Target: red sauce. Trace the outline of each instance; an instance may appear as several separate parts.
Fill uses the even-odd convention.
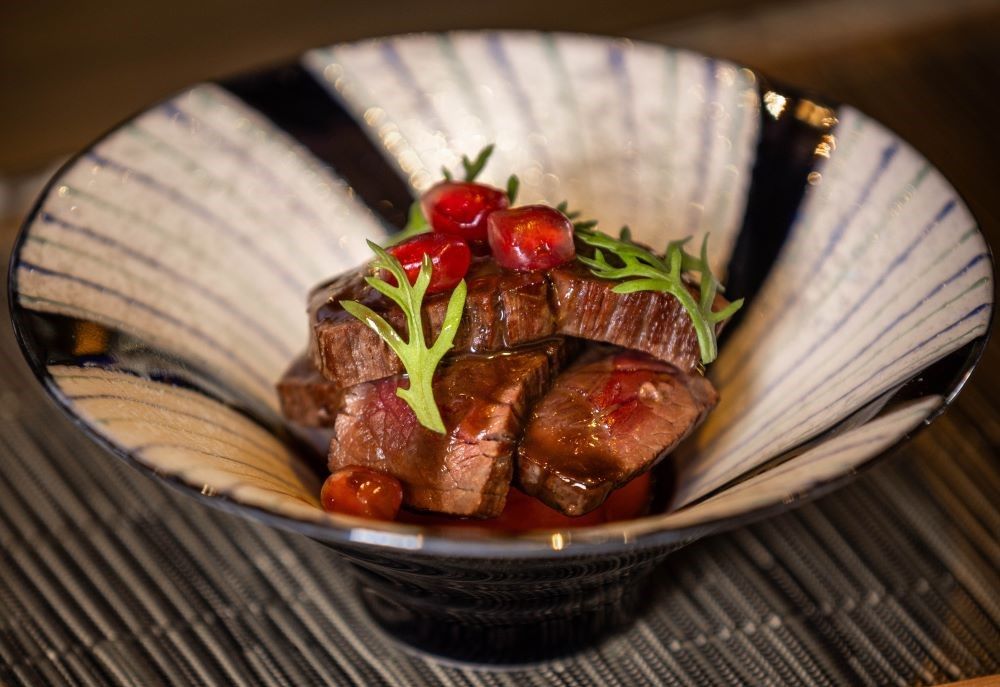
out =
[[[484,528],[510,532],[521,532],[537,529],[564,529],[598,525],[606,523],[636,518],[644,514],[650,501],[652,482],[650,473],[644,473],[613,492],[600,507],[582,516],[576,517],[567,516],[511,486],[503,512],[498,517],[487,519],[465,519],[442,515],[401,511],[396,521],[404,523],[440,527],[465,527]]]

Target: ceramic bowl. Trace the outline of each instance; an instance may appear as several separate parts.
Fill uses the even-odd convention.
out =
[[[88,435],[131,464],[212,505],[315,538],[343,552],[356,572],[363,600],[381,625],[414,646],[460,658],[496,661],[541,658],[570,650],[634,618],[644,579],[662,557],[696,538],[777,512],[838,486],[935,417],[957,393],[983,348],[992,316],[993,280],[990,252],[965,204],[936,168],[895,134],[858,111],[770,84],[752,70],[687,51],[589,36],[510,32],[476,32],[387,38],[312,50],[295,63],[219,83],[195,85],[124,122],[65,165],[46,189],[22,230],[10,267],[12,314],[24,352],[46,389]],[[659,247],[676,238],[711,232],[712,264],[747,305],[727,330],[711,374],[723,401],[676,461],[669,509],[649,517],[592,527],[511,535],[378,523],[322,513],[317,502],[323,467],[282,424],[273,385],[307,340],[306,294],[311,285],[368,258],[365,239],[380,240],[401,225],[412,196],[490,141],[497,146],[484,180],[500,184],[512,172],[522,179],[521,202],[568,202],[611,228],[628,223],[637,239]]]

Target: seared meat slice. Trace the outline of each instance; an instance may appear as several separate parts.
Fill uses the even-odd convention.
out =
[[[672,366],[640,353],[628,351],[606,354],[596,359],[582,360],[561,374],[547,395],[535,406],[518,450],[518,470],[521,489],[568,515],[582,515],[600,506],[611,491],[651,467],[669,452],[701,422],[718,401],[718,395],[709,381],[697,373],[689,375]]]
[[[557,333],[612,344],[647,353],[688,373],[695,371],[700,363],[700,353],[696,333],[689,316],[676,298],[668,293],[648,291],[623,294],[612,292],[616,282],[595,277],[584,265],[574,261],[549,271],[555,312]],[[718,295],[712,307],[716,311],[723,309],[729,303]],[[697,301],[699,290],[691,286],[692,294]]]
[[[279,381],[277,387],[282,414],[286,420],[303,427],[332,427],[344,393],[338,385],[323,378],[316,369],[311,358],[304,353],[294,360]]]
[[[476,259],[467,276],[468,294],[462,321],[453,343],[453,353],[497,351],[559,334],[614,344],[648,353],[689,373],[697,369],[700,358],[697,338],[689,317],[675,297],[662,292],[613,293],[615,282],[595,277],[586,267],[575,261],[546,272],[516,272],[502,269],[490,258]],[[338,303],[342,300],[356,300],[370,306],[400,332],[405,329],[405,320],[399,308],[364,283],[366,268],[344,274],[312,291],[309,309],[313,330],[310,351],[319,373],[343,388],[403,372],[399,359],[376,333],[346,312]],[[425,296],[423,315],[429,342],[439,333],[450,292]],[[722,296],[717,296],[713,309],[720,310],[728,304]],[[697,298],[697,288],[691,287],[692,294]]]
[[[335,424],[335,435],[330,446],[328,465],[331,471],[353,465],[369,467],[393,475],[403,483],[405,505],[418,509],[463,516],[494,517],[502,511],[513,472],[513,452],[531,405],[547,390],[566,353],[567,343],[562,339],[552,339],[528,348],[492,354],[471,354],[453,357],[435,376],[434,391],[447,432],[441,435],[419,425],[411,409],[394,393],[405,377],[397,376],[349,388]]]
[[[313,329],[311,352],[317,368],[323,376],[344,388],[404,372],[397,356],[373,330],[347,313],[338,303],[342,300],[357,300],[381,315],[399,332],[405,332],[405,317],[397,306],[366,284],[363,279],[367,272],[365,268],[338,277],[314,290],[310,299],[309,311]],[[503,270],[491,259],[477,259],[466,276],[468,291],[462,322],[456,334],[451,353],[495,351],[546,338],[554,334],[554,323],[548,300],[548,284],[543,272],[525,273]],[[432,342],[440,332],[451,291],[424,296],[423,320],[430,331],[424,332],[428,342]]]

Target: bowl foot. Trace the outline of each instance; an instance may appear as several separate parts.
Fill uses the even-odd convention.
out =
[[[366,569],[353,566],[357,578],[361,599],[372,618],[384,631],[407,647],[442,659],[466,663],[515,665],[557,659],[591,646],[631,624],[639,614],[638,603],[647,590],[650,568],[629,570],[622,580],[590,588],[570,585],[554,589],[537,587],[526,581],[523,589],[513,595],[467,595],[460,591],[453,595],[427,595],[411,588],[403,589]]]

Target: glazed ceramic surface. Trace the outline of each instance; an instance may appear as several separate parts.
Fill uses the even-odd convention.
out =
[[[496,593],[468,592],[466,575],[497,559],[604,561],[617,576],[614,586],[586,565],[568,576],[601,593],[593,608],[620,607],[628,569],[645,566],[697,536],[771,513],[837,485],[931,419],[956,393],[977,359],[991,320],[993,281],[989,250],[966,206],[939,172],[905,142],[863,113],[771,86],[749,69],[699,55],[652,45],[573,35],[481,32],[397,37],[317,49],[290,66],[225,82],[193,86],[121,125],[61,169],[24,227],[10,267],[12,310],[25,353],[51,394],[90,434],[131,462],[216,505],[333,543],[349,553],[369,576],[366,601],[386,625],[408,626],[410,640],[421,642],[414,609],[401,611],[421,588],[431,610],[456,593],[496,604]],[[273,384],[308,339],[305,299],[310,285],[368,259],[365,239],[380,240],[399,226],[412,196],[439,179],[439,170],[493,142],[497,148],[483,179],[498,184],[516,172],[523,203],[567,201],[610,231],[628,223],[637,239],[658,247],[683,236],[711,234],[711,262],[746,306],[723,338],[719,360],[708,370],[723,400],[678,460],[671,512],[598,527],[506,537],[474,530],[439,531],[325,514],[317,504],[322,470],[282,426]],[[425,564],[450,583],[436,591],[407,578],[405,570]],[[506,614],[496,624],[516,625],[517,594],[507,588]]]

